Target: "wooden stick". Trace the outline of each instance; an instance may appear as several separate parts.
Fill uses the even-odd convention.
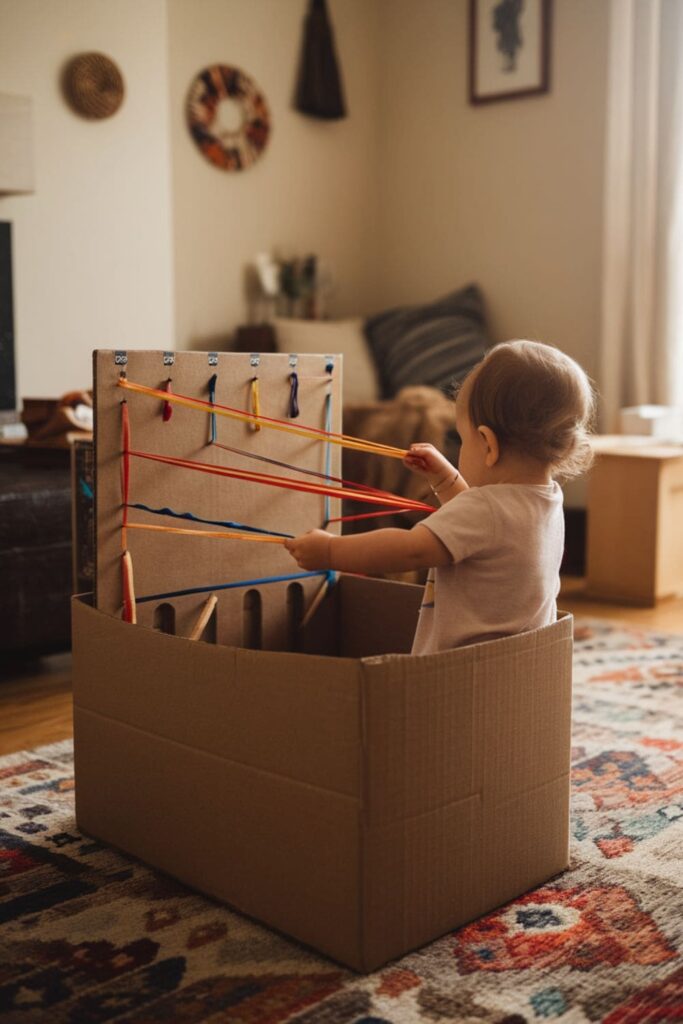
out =
[[[133,624],[137,623],[132,560],[130,553],[127,549],[122,556],[122,582],[123,590],[124,620]]]
[[[189,635],[189,640],[199,640],[217,604],[217,598],[215,594],[211,594],[204,604],[200,613]]]
[[[330,576],[327,576],[315,596],[301,622],[299,628],[302,629],[306,626],[311,619],[322,602],[330,586]]]

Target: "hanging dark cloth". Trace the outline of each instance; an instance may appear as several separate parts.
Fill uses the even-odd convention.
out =
[[[347,116],[341,79],[336,56],[333,30],[329,19],[325,0],[311,0],[305,22],[295,106],[300,112],[322,119],[338,119]]]

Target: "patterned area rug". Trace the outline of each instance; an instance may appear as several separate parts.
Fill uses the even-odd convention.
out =
[[[552,882],[374,974],[360,977],[78,834],[73,817],[72,757],[69,743],[13,756],[0,761],[0,1018],[5,1022],[45,1021],[84,1024],[107,1021],[144,1022],[239,1022],[243,1024],[368,1024],[459,1021],[504,1024],[605,1022],[609,1024],[683,1021],[683,877],[683,759],[681,691],[683,680],[683,639],[590,622],[576,628],[573,867]]]

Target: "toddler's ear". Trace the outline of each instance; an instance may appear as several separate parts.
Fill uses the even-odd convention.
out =
[[[479,426],[477,431],[485,447],[485,463],[488,469],[494,467],[500,458],[500,447],[495,433],[488,426]]]

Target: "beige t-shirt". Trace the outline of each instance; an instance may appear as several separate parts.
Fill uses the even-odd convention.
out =
[[[420,526],[429,529],[444,545],[452,556],[453,564],[430,569],[412,650],[412,654],[429,654],[468,644],[520,633],[555,622],[557,612],[556,600],[559,589],[559,571],[564,545],[564,522],[562,510],[562,492],[557,482],[548,485],[496,484],[470,489],[459,494],[429,516]]]

